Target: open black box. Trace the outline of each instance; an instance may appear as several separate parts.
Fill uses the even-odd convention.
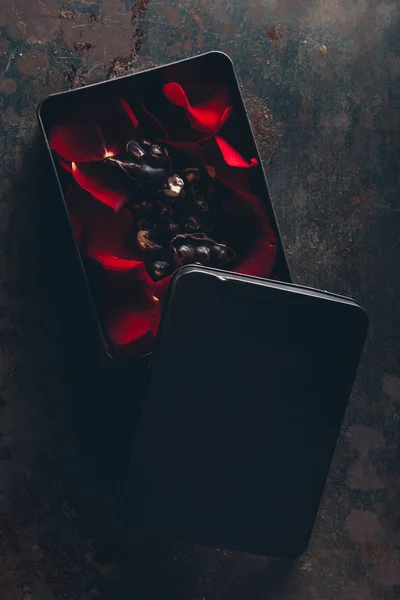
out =
[[[117,105],[121,99],[139,122],[138,132],[141,137],[148,137],[153,141],[160,138],[160,122],[171,135],[172,141],[182,141],[176,131],[184,130],[190,113],[168,101],[163,94],[163,86],[170,82],[177,82],[185,89],[202,88],[194,104],[195,108],[205,100],[212,98],[218,85],[223,89],[231,112],[227,121],[213,132],[197,132],[205,141],[201,142],[204,152],[199,160],[213,166],[213,158],[218,151],[217,144],[210,145],[218,133],[219,140],[229,123],[228,137],[230,146],[238,150],[249,164],[250,159],[258,165],[247,168],[228,166],[229,176],[232,180],[231,191],[236,187],[241,190],[243,185],[261,203],[276,240],[275,261],[265,271],[248,273],[289,282],[291,279],[280,236],[266,180],[231,60],[221,52],[211,52],[196,57],[121,78],[50,96],[41,103],[38,112],[39,120],[51,158],[62,196],[62,208],[69,221],[75,236],[71,236],[71,253],[79,252],[84,273],[82,280],[82,292],[90,295],[100,335],[109,356],[117,359],[144,354],[151,350],[151,340],[135,345],[134,352],[114,352],[105,333],[105,305],[101,270],[82,248],[84,243],[76,238],[77,227],[82,229],[79,219],[74,212],[78,200],[69,198],[69,186],[76,184],[72,165],[85,163],[82,168],[98,169],[101,162],[98,157],[87,167],[88,158],[92,151],[91,136],[97,137],[99,130],[106,157],[111,158],[115,156],[114,143],[109,148],[108,141],[117,141],[118,118],[121,114],[121,105]],[[69,154],[70,147],[64,156],[58,156],[50,147],[56,145],[59,149],[62,136],[80,136],[79,161]],[[198,166],[186,157],[186,150],[167,145],[170,154],[179,155],[179,164],[186,166]],[[116,219],[114,210],[102,207],[102,218],[106,225]],[[127,294],[120,274],[114,277],[113,284],[118,293]],[[66,126],[53,145],[52,132],[60,123]],[[162,300],[157,310],[157,320],[161,315]],[[235,264],[230,264],[227,270],[235,270]],[[157,295],[163,300],[164,289]],[[122,137],[128,135],[127,130],[122,132]],[[149,113],[155,115],[157,119],[150,118]],[[218,167],[216,180],[220,181]],[[80,162],[83,151],[85,161]],[[126,119],[127,111],[120,118]],[[84,210],[91,212],[91,205]],[[193,95],[188,93],[189,102]],[[121,120],[121,130],[125,128]]]
[[[223,202],[245,192],[246,199],[253,198],[240,219],[233,220],[237,228],[232,246],[238,260],[247,259],[247,268],[238,268],[235,262],[207,274],[196,266],[187,266],[174,275],[170,286],[168,277],[162,278],[163,286],[151,288],[159,304],[157,320],[165,297],[168,309],[162,319],[129,476],[126,514],[136,534],[186,538],[191,541],[276,556],[297,556],[307,545],[360,356],[367,326],[365,314],[354,302],[292,284],[265,177],[231,60],[221,52],[213,52],[115,80],[50,96],[39,107],[38,116],[63,199],[60,205],[70,230],[71,259],[80,257],[81,277],[76,294],[90,298],[99,338],[111,365],[124,369],[116,360],[134,355],[115,352],[105,331],[102,274],[111,272],[118,298],[127,293],[120,276],[130,258],[107,252],[109,264],[90,254],[91,205],[87,206],[89,225],[77,213],[67,188],[77,180],[76,163],[79,171],[100,167],[116,160],[119,138],[159,141],[159,130],[167,129],[171,137],[163,140],[181,170],[190,167],[202,168],[202,176],[224,183]],[[163,96],[163,86],[175,82],[188,91],[199,85],[202,89],[195,108],[222,86],[228,99],[230,116],[211,132],[201,131],[202,154],[197,155],[198,138],[184,138],[185,146],[170,143],[183,140],[172,136],[196,119],[192,113]],[[103,235],[126,210],[123,201],[120,206],[102,208]],[[69,136],[80,138],[80,158],[58,152]],[[228,163],[216,137],[224,137],[226,124],[228,146],[241,154],[228,153],[228,161],[241,163],[239,167]],[[131,385],[134,366],[130,362],[120,393],[112,387],[114,400]],[[253,388],[246,399],[240,391],[244,380],[249,379]],[[237,314],[242,318],[246,335],[235,335]],[[135,346],[134,357],[148,353],[153,346]],[[253,473],[254,494],[245,494],[249,473]],[[215,159],[219,150],[224,157],[229,178]],[[113,464],[127,461],[128,450],[126,444]],[[61,123],[66,125],[54,142],[54,128]],[[253,234],[249,222],[257,231],[268,232],[268,239]],[[195,381],[200,381],[189,400],[186,392]],[[125,119],[127,129],[119,131],[118,118]],[[242,478],[236,477],[236,464],[242,464]],[[109,202],[119,205],[118,189]],[[233,474],[229,481],[220,477],[220,473]],[[90,200],[98,207],[105,197]],[[275,477],[264,478],[267,466]],[[171,377],[179,366],[181,378]],[[121,437],[120,422],[113,434]],[[222,381],[215,387],[212,373]],[[229,359],[221,362],[221,348]],[[225,449],[236,451],[237,461]],[[239,235],[247,228],[246,242]],[[289,466],[293,475],[285,482]],[[159,327],[150,328],[154,338]],[[93,135],[100,143],[92,146]],[[260,391],[270,394],[260,399]],[[179,485],[171,486],[171,476]],[[270,426],[266,436],[264,422]]]

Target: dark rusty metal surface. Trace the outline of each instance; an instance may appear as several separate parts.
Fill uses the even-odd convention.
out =
[[[394,0],[226,0],[116,1],[0,0],[1,137],[0,276],[0,599],[72,598],[230,600],[391,600],[400,596],[400,328],[398,304],[400,289],[399,125],[400,121],[400,5]],[[371,331],[308,553],[292,564],[216,550],[132,539],[128,546],[118,543],[107,490],[115,490],[127,456],[129,429],[143,384],[139,374],[118,369],[97,371],[84,360],[88,347],[77,341],[73,292],[64,289],[68,309],[63,314],[55,301],[55,283],[68,271],[58,241],[57,221],[50,205],[42,202],[43,182],[49,169],[40,149],[35,113],[37,102],[49,93],[115,77],[211,49],[223,49],[233,57],[267,170],[271,190],[295,281],[357,297],[371,314]]]

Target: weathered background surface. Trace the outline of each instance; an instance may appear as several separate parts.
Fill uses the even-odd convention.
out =
[[[388,600],[400,597],[400,326],[398,301],[400,294],[400,204],[399,200],[400,92],[400,4],[395,0],[135,0],[84,1],[65,0],[0,0],[1,179],[0,226],[0,420],[0,598],[32,600],[46,598],[175,599]],[[57,227],[57,218],[42,198],[47,165],[41,150],[35,114],[37,103],[49,93],[120,75],[212,49],[224,50],[233,57],[268,173],[271,190],[295,281],[357,297],[371,314],[370,335],[309,551],[294,564],[214,550],[133,540],[129,550],[117,548],[108,532],[107,491],[118,486],[118,465],[123,465],[129,428],[141,386],[138,373],[95,371],[84,361],[88,346],[75,341],[73,293],[69,294],[64,318],[56,302],[55,284],[67,271],[57,234],[52,240],[50,223]],[[71,342],[77,352],[71,357]]]

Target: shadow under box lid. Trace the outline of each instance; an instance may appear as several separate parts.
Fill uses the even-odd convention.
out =
[[[125,511],[133,530],[159,537],[183,538],[193,542],[273,556],[292,557],[301,553],[307,546],[362,350],[368,325],[367,315],[355,301],[295,285],[192,266],[181,269],[173,278],[151,367],[149,385],[133,453]]]

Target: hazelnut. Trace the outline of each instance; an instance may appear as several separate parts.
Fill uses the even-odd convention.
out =
[[[200,179],[200,170],[197,168],[187,168],[182,171],[182,176],[185,182],[190,184],[196,182]]]
[[[153,158],[156,162],[163,161],[165,161],[167,157],[164,152],[162,148],[158,145],[156,144],[152,144],[148,152],[149,156],[149,157]]]
[[[184,182],[178,175],[174,174],[168,178],[167,183],[163,189],[164,194],[170,197],[178,197],[181,192],[184,186]]]
[[[214,166],[213,165],[205,164],[204,166],[207,173],[208,173],[209,177],[214,178],[216,177],[216,170]]]
[[[140,144],[135,140],[131,140],[127,143],[126,150],[127,154],[131,155],[136,161],[140,162],[144,157],[145,156],[145,152]]]
[[[153,241],[150,236],[151,234],[150,230],[146,229],[140,229],[137,234],[136,240],[139,249],[145,252],[156,252],[162,250],[162,246]]]

